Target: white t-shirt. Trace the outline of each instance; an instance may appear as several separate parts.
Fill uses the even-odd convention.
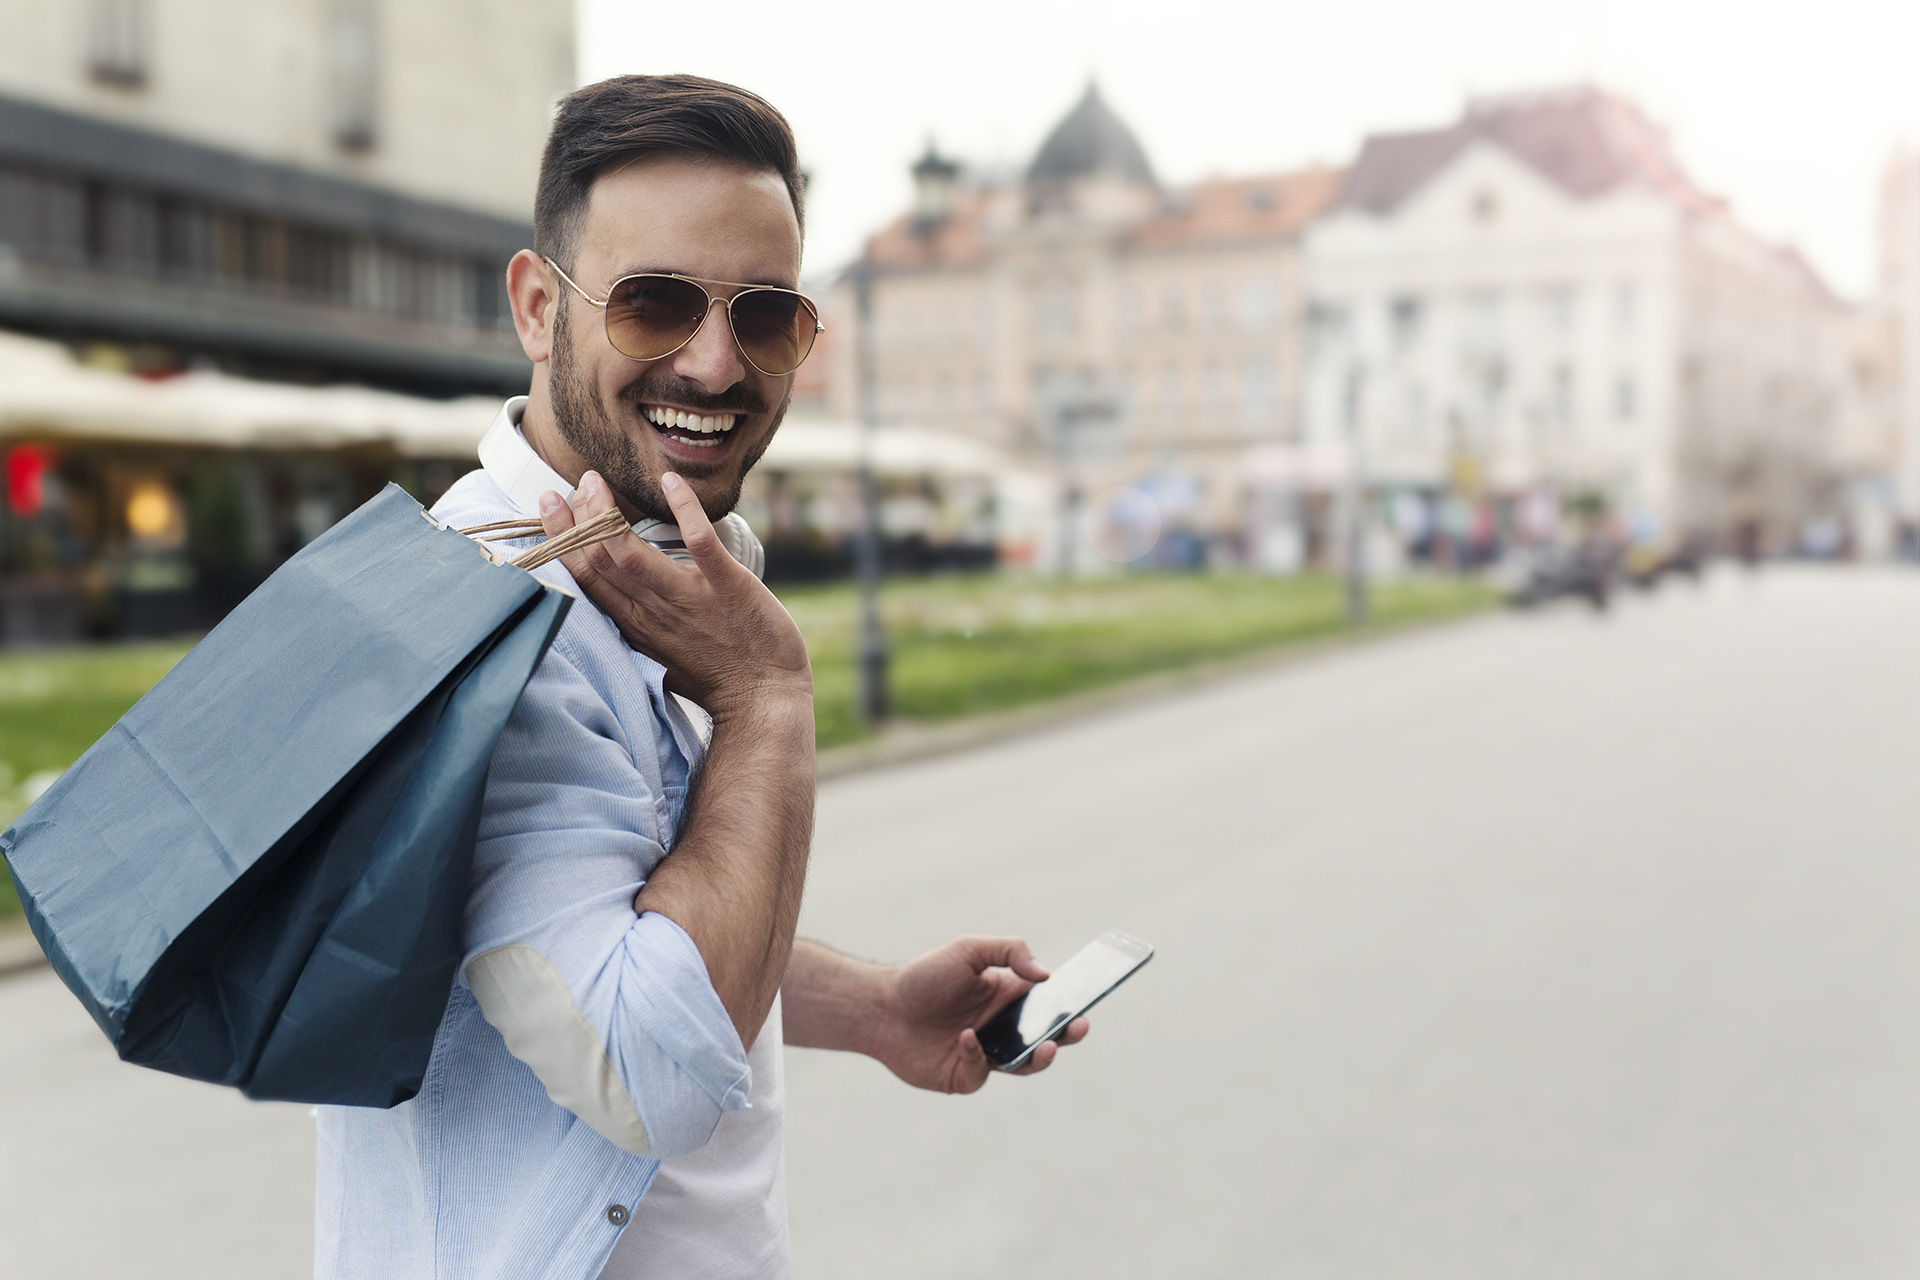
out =
[[[712,1141],[695,1153],[663,1161],[620,1236],[600,1278],[608,1280],[788,1280],[790,1263],[782,1134],[784,1102],[781,1007],[778,997],[748,1057],[752,1075],[748,1109],[724,1113]]]

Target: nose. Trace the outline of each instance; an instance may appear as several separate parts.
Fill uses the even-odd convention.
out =
[[[711,299],[705,319],[695,336],[680,350],[671,357],[673,372],[695,383],[711,394],[720,394],[744,379],[746,368],[735,343],[723,299]]]

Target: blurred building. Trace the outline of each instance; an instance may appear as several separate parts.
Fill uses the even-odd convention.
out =
[[[1548,533],[1568,503],[1590,513],[1606,510],[1641,537],[1758,529],[1775,545],[1841,505],[1850,468],[1847,439],[1863,412],[1854,375],[1862,353],[1860,319],[1794,250],[1759,238],[1692,180],[1674,157],[1666,133],[1628,101],[1596,88],[1479,100],[1447,127],[1369,137],[1347,175],[1334,207],[1306,234],[1307,313],[1300,472],[1338,473],[1358,454],[1373,485],[1398,492],[1402,523],[1413,536],[1447,522],[1447,510],[1477,509],[1486,534]]]
[[[280,562],[390,480],[429,501],[467,466],[491,411],[485,402],[423,400],[524,390],[530,368],[513,334],[502,287],[506,260],[530,241],[534,182],[553,100],[572,86],[573,6],[533,0],[0,0],[0,327],[24,336],[0,339],[0,438],[8,495],[0,514],[0,640],[172,632],[209,625]]]
[[[1914,531],[1920,528],[1920,155],[1905,147],[1896,150],[1883,174],[1879,193],[1878,290],[1876,301],[1877,366],[1885,371],[1890,465],[1900,517],[1908,529],[1909,551],[1913,550]]]
[[[834,292],[833,312],[843,332],[854,334],[861,283],[871,290],[874,388],[882,426],[912,425],[973,435],[1025,460],[1050,462],[1072,493],[1091,495],[1113,484],[1140,484],[1153,491],[1171,530],[1192,532],[1187,546],[1239,526],[1242,462],[1250,444],[1288,438],[1296,430],[1302,231],[1335,198],[1341,175],[1325,168],[1168,186],[1160,182],[1140,142],[1091,86],[1016,177],[974,172],[930,149],[913,168],[915,207],[876,234]],[[857,416],[859,341],[848,339],[829,348],[828,393],[835,414]]]
[[[483,8],[452,0],[0,0],[0,324],[96,347],[96,359],[150,371],[200,364],[303,380],[350,378],[437,393],[522,386],[528,368],[508,325],[501,279],[506,258],[528,242],[534,180],[552,99],[572,86],[572,6],[536,0],[495,0]]]

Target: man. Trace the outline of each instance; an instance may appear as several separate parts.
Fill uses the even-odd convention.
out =
[[[629,76],[585,88],[561,102],[541,168],[533,251],[515,256],[507,276],[515,324],[534,369],[529,396],[509,401],[481,445],[482,468],[458,481],[434,511],[456,527],[539,514],[550,536],[617,506],[655,546],[631,532],[538,570],[546,581],[581,594],[492,758],[466,923],[466,952],[420,1095],[392,1111],[321,1107],[316,1270],[321,1277],[755,1277],[787,1274],[780,1042],[869,1053],[914,1086],[965,1093],[981,1086],[989,1069],[971,1029],[1046,974],[1017,938],[962,938],[895,969],[871,965],[794,936],[812,828],[814,777],[811,669],[795,624],[757,578],[760,546],[732,510],[744,476],[772,440],[817,325],[798,294],[803,185],[786,121],[758,97],[711,80]]]

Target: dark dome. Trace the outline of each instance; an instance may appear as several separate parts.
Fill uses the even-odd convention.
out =
[[[1157,185],[1146,153],[1131,129],[1118,117],[1099,95],[1097,86],[1090,84],[1084,96],[1053,130],[1040,147],[1026,175],[1030,184],[1057,183],[1095,174],[1118,174],[1148,185]]]

